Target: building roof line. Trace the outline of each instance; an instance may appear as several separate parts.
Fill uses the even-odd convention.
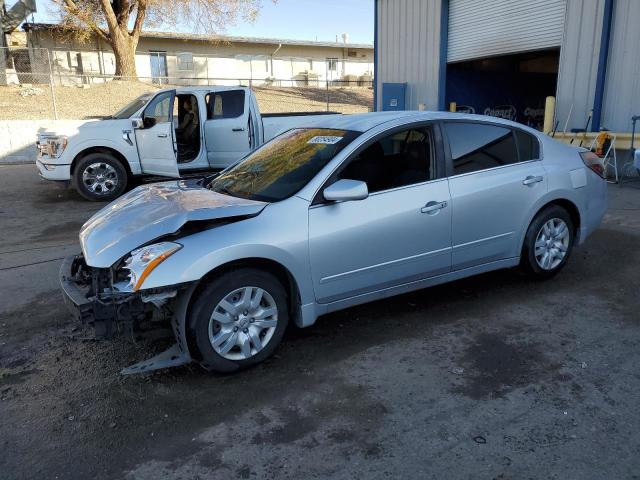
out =
[[[152,38],[181,40],[206,41],[236,43],[246,43],[279,45],[320,47],[335,48],[367,49],[373,49],[373,44],[314,41],[289,39],[267,38],[240,36],[212,35],[176,32],[167,32],[143,31],[140,38]],[[24,31],[53,30],[57,30],[62,28],[61,24],[49,23],[39,23],[25,22],[22,27]]]

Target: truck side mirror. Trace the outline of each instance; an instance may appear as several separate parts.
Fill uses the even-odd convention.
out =
[[[142,122],[143,124],[143,128],[149,128],[153,127],[156,123],[156,119],[155,117],[151,117],[143,116]]]
[[[144,128],[144,126],[142,118],[133,118],[132,121],[132,127],[135,129],[140,129]]]

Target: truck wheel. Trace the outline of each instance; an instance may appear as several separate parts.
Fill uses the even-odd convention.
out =
[[[555,275],[566,265],[573,247],[574,237],[574,227],[569,213],[560,206],[553,205],[541,211],[534,219],[526,232],[521,258],[521,267],[529,276],[540,279],[546,279]]]
[[[288,312],[286,291],[276,277],[262,270],[247,268],[242,268],[227,272],[217,277],[202,289],[194,302],[189,321],[190,335],[197,348],[197,356],[202,366],[207,370],[221,372],[232,372],[261,362],[273,354],[282,338],[288,322]]]
[[[79,160],[74,170],[73,180],[73,185],[80,195],[86,199],[92,201],[111,201],[123,194],[127,186],[128,177],[127,172],[122,163],[111,154],[99,152],[87,155]]]

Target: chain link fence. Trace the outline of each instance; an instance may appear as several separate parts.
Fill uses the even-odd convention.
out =
[[[260,109],[264,113],[331,111],[346,113],[357,113],[370,111],[373,103],[372,79],[370,75],[341,75],[338,79],[319,78],[315,75],[304,72],[291,78],[254,77],[250,76],[233,78],[207,75],[209,69],[194,76],[139,76],[135,78],[126,78],[82,69],[82,55],[76,56],[76,67],[71,61],[66,62],[74,68],[61,68],[61,52],[35,48],[0,47],[0,120],[86,119],[107,117],[141,95],[164,88],[198,86],[242,86],[251,87],[255,93]],[[68,51],[67,59],[72,59]]]
[[[48,119],[57,118],[55,91],[53,84],[50,58],[48,49],[12,47],[0,47],[0,120],[29,119]]]

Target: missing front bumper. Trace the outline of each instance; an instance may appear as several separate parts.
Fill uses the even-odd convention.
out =
[[[65,304],[75,318],[82,323],[93,327],[97,339],[109,339],[122,334],[132,334],[139,331],[147,316],[149,310],[142,301],[140,294],[122,293],[112,290],[110,273],[108,269],[94,269],[86,265],[81,255],[66,258],[61,267],[59,276]]]
[[[192,361],[187,345],[185,322],[188,300],[196,285],[183,285],[182,289],[185,295],[177,296],[177,287],[164,291],[133,293],[114,292],[111,286],[110,273],[105,269],[94,269],[86,265],[82,255],[68,257],[64,260],[60,269],[59,278],[65,304],[75,319],[82,323],[93,327],[97,339],[109,339],[119,335],[139,333],[157,323],[170,325],[177,342],[166,351],[152,358],[123,369],[122,374],[142,373],[154,370],[187,364]]]

